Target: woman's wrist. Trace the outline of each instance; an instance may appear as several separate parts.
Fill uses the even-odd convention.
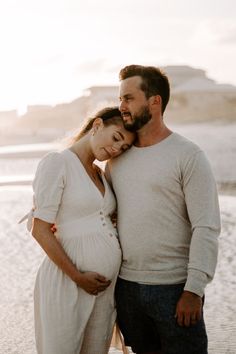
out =
[[[81,282],[83,277],[83,273],[79,271],[78,270],[72,280],[78,285],[80,285]]]

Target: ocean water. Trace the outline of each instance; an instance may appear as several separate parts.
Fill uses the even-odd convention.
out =
[[[20,185],[23,180],[31,181],[36,171],[37,166],[41,158],[50,151],[54,150],[59,146],[52,143],[43,143],[41,144],[14,145],[8,146],[4,146],[0,147],[0,185],[5,185],[14,181],[16,185],[18,180]]]
[[[227,184],[236,187],[236,170],[235,166],[236,156],[236,124],[229,124],[223,125],[206,123],[207,124],[171,125],[170,128],[174,131],[185,136],[200,146],[205,152],[210,162],[216,179],[219,184]],[[48,143],[46,144],[35,144],[12,146],[4,146],[0,147],[0,176],[2,183],[8,178],[12,180],[14,175],[16,180],[18,176],[27,175],[32,177],[35,172],[39,159],[46,153],[51,150],[55,149],[60,145],[53,143]]]
[[[40,159],[34,158],[22,158],[2,159],[0,157],[0,176],[2,177],[7,176],[11,176],[32,175],[35,173],[37,165]]]

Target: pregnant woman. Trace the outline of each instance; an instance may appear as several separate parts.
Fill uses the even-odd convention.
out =
[[[69,148],[59,152],[50,153],[43,158],[39,164],[33,184],[34,194],[33,223],[32,234],[37,241],[47,254],[38,272],[36,281],[34,298],[35,304],[35,328],[37,352],[41,354],[104,354],[108,353],[114,323],[116,316],[114,305],[114,288],[121,261],[121,253],[116,230],[113,225],[110,218],[116,207],[115,198],[101,170],[94,164],[94,160],[104,161],[117,156],[130,147],[134,139],[134,134],[125,130],[119,110],[115,107],[105,109],[97,113],[95,117],[88,122]],[[52,225],[56,225],[56,233],[52,231]]]

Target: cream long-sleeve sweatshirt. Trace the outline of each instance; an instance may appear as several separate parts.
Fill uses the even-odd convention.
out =
[[[127,280],[148,284],[170,284],[185,283],[185,289],[202,296],[207,283],[212,280],[216,268],[218,245],[218,236],[220,232],[220,217],[217,190],[216,185],[210,165],[205,155],[197,145],[176,133],[172,134],[159,143],[151,146],[140,148],[134,146],[127,152],[121,156],[109,162],[108,166],[113,186],[118,202],[118,228],[123,257],[120,277]]]

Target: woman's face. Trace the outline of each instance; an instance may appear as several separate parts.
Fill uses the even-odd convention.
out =
[[[111,125],[105,126],[101,119],[97,119],[94,123],[93,130],[93,134],[91,138],[91,147],[93,152],[96,159],[100,161],[104,161],[118,156],[123,152],[130,148],[135,138],[135,134],[126,130],[122,123],[117,125]]]

